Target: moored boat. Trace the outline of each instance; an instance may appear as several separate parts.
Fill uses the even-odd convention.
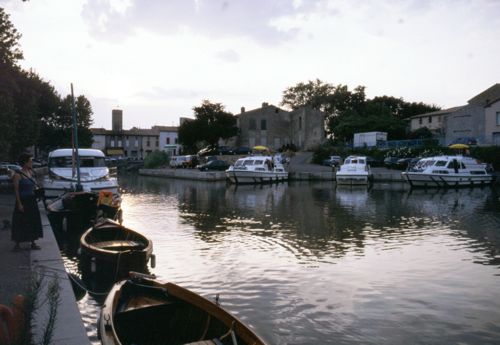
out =
[[[345,159],[343,164],[339,168],[336,173],[336,180],[337,184],[342,185],[366,185],[372,180],[373,176],[369,165],[365,156],[350,156]]]
[[[264,341],[244,323],[224,309],[217,303],[212,302],[189,290],[172,283],[162,283],[154,279],[139,275],[132,274],[133,278],[116,283],[109,293],[103,305],[98,324],[98,331],[103,345],[183,344],[190,345],[251,345],[265,345]]]
[[[152,254],[153,248],[152,242],[149,238],[114,221],[109,219],[102,219],[89,229],[81,236],[80,243],[81,252],[88,258],[93,258],[97,261],[114,265],[119,270],[140,269],[145,267]]]
[[[49,153],[48,160],[48,164],[49,174],[44,178],[43,185],[45,192],[45,196],[49,198],[54,198],[66,192],[75,191],[78,183],[77,172],[73,158],[73,149],[58,149]],[[102,151],[94,149],[78,149],[80,164],[80,183],[84,191],[96,191],[107,190],[117,194],[118,192],[118,182],[115,177],[111,177],[109,169],[105,163],[105,156]]]
[[[235,163],[226,170],[226,175],[231,183],[240,184],[254,184],[284,181],[288,179],[288,172],[286,171],[284,166],[279,159],[273,159],[272,156],[265,155],[263,156],[250,156],[238,159]]]
[[[494,181],[494,177],[492,173],[488,171],[487,164],[479,162],[472,157],[459,155],[453,156],[444,156],[439,156],[429,157],[420,159],[413,167],[402,173],[403,179],[407,181],[412,187],[432,187],[443,188],[467,186],[482,186],[490,184]]]
[[[100,191],[99,193],[95,192],[67,192],[54,199],[45,201],[48,217],[54,230],[75,233],[80,233],[90,227],[98,218],[108,218],[121,222],[122,218],[121,204],[121,200],[120,196],[108,191]]]

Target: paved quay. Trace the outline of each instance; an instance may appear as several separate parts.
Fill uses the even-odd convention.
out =
[[[68,276],[66,272],[59,248],[42,203],[39,203],[43,228],[44,238],[37,240],[42,250],[30,250],[30,243],[21,243],[21,251],[16,252],[12,251],[14,244],[10,238],[10,227],[4,228],[4,220],[10,223],[14,204],[14,196],[12,191],[1,191],[0,196],[0,304],[11,306],[14,297],[19,294],[25,295],[30,287],[31,278],[36,275],[43,278],[43,283],[37,298],[41,302],[46,301],[49,284],[57,279],[60,288],[59,292],[60,297],[51,345],[81,345],[90,344],[84,326]],[[41,303],[33,319],[32,328],[34,343],[40,343],[42,338],[49,313],[49,303]]]
[[[293,156],[287,168],[290,180],[335,180],[335,171],[330,167],[310,163],[312,156],[312,152],[299,152]],[[173,178],[206,181],[226,181],[226,176],[224,171],[218,171],[202,172],[195,169],[178,169],[164,168],[162,169],[140,169],[139,174],[146,176],[151,176],[169,178]],[[392,170],[378,167],[372,169],[375,182],[387,182],[404,183],[400,170]]]

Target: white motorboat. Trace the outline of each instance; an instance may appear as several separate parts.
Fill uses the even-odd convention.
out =
[[[230,166],[226,171],[226,175],[230,182],[238,184],[253,184],[274,182],[288,180],[288,173],[278,157],[277,155],[274,160],[272,156],[248,156],[237,160],[234,165]]]
[[[336,178],[337,184],[342,185],[366,185],[371,181],[373,176],[369,165],[365,156],[350,156],[345,159],[343,164],[341,165],[336,173]]]
[[[66,192],[76,190],[77,178],[77,169],[72,157],[73,149],[58,149],[49,153],[48,160],[48,167],[49,171],[43,182],[43,186],[45,190],[45,196],[49,198],[58,196]],[[94,149],[79,149],[80,171],[80,181],[83,191],[89,191],[98,192],[102,190],[108,190],[118,195],[118,182],[116,177],[110,177],[110,172],[105,163],[105,156],[102,151]]]
[[[403,178],[413,187],[439,187],[480,186],[490,184],[494,181],[494,176],[487,170],[487,164],[478,162],[476,159],[468,156],[456,155],[458,156],[439,156],[424,158],[420,159],[413,167],[402,173]]]

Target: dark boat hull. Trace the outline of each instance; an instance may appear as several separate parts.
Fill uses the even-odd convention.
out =
[[[216,304],[191,291],[171,283],[162,283],[149,279],[120,281],[112,288],[103,306],[98,326],[101,339],[103,345],[186,344],[233,344],[233,338],[241,345],[247,344],[264,345],[264,341],[238,319]]]
[[[94,260],[100,263],[105,263],[123,271],[134,270],[139,270],[146,266],[152,254],[153,248],[152,241],[141,234],[125,227],[109,219],[105,219],[95,225],[89,229],[81,236],[80,243],[81,251],[85,261]]]

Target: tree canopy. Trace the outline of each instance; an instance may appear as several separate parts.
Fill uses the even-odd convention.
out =
[[[45,81],[34,71],[26,71],[20,68],[18,62],[24,57],[19,45],[20,34],[10,21],[9,15],[0,7],[0,134],[0,159],[14,161],[20,153],[31,147],[35,147],[36,151],[46,151],[59,147],[67,147],[71,145],[71,117],[70,96],[62,99],[51,84]],[[78,126],[80,146],[90,146],[92,142],[92,135],[90,129],[92,122],[92,109],[89,101],[83,96],[79,96],[76,101],[76,105],[78,116]]]
[[[366,99],[365,86],[357,86],[351,92],[346,85],[340,84],[336,86],[317,79],[306,83],[301,82],[283,91],[282,105],[292,109],[296,109],[308,105],[325,112],[326,116],[326,130],[336,141],[351,141],[355,132],[382,131],[388,132],[389,139],[405,139],[407,123],[404,119],[419,114],[439,110],[440,108],[434,105],[428,105],[421,102],[407,102],[400,98],[389,96],[377,96],[372,99]]]
[[[184,145],[189,151],[194,152],[199,148],[199,145],[204,143],[213,146],[217,146],[219,139],[228,139],[236,135],[238,132],[236,125],[236,119],[234,115],[224,110],[224,106],[220,103],[212,103],[205,99],[200,106],[193,108],[195,116],[194,120],[185,121],[179,128],[178,134],[180,143]]]

